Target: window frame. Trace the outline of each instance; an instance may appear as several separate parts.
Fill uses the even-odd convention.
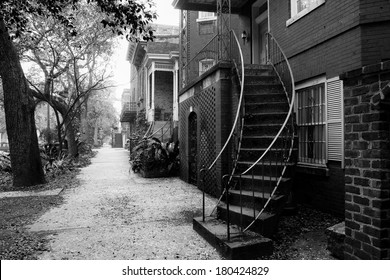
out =
[[[344,155],[345,151],[344,134],[345,130],[344,115],[344,102],[343,100],[344,96],[343,83],[338,76],[330,78],[326,78],[326,76],[320,76],[320,77],[312,79],[302,83],[297,84],[295,88],[296,90],[296,97],[295,101],[294,112],[296,115],[297,123],[297,127],[300,128],[299,122],[298,107],[300,106],[299,101],[299,91],[303,89],[312,87],[317,85],[324,84],[324,96],[325,108],[324,114],[325,132],[323,137],[325,141],[325,154],[324,156],[325,160],[324,164],[312,163],[301,161],[300,155],[298,155],[298,164],[303,166],[326,167],[329,161],[333,161],[340,162],[342,168],[344,168],[345,160]],[[329,130],[336,122],[339,122],[341,133],[341,139],[339,139],[340,151],[339,158],[335,160],[334,148],[333,144],[335,138],[330,138],[331,134]],[[339,112],[340,119],[334,118],[334,114],[328,112],[334,110],[334,93],[334,82],[338,83],[340,97],[340,114]],[[298,136],[298,147],[300,147],[300,140]],[[332,144],[332,147],[328,146]]]
[[[198,13],[198,17],[196,21],[198,22],[202,22],[213,21],[217,19],[217,16],[215,12],[209,12],[199,11]],[[214,15],[207,16],[203,16],[204,12],[205,13],[213,14]]]
[[[322,159],[313,159],[314,162],[310,162],[308,157],[301,158],[300,154],[301,140],[299,137],[299,130],[298,133],[298,148],[299,146],[298,155],[298,163],[304,165],[309,165],[322,167],[326,167],[327,159],[328,161],[327,154],[328,141],[327,132],[327,97],[326,93],[327,91],[327,85],[325,76],[320,78],[313,79],[304,83],[298,84],[296,87],[296,100],[295,105],[296,103],[295,109],[298,131],[300,127],[307,127],[311,126],[314,127],[318,127],[323,126],[323,130],[324,130],[321,141],[324,145],[324,151],[322,151],[323,155]],[[320,110],[323,114],[321,124],[320,123],[312,125],[304,124],[306,125],[299,125],[299,106],[300,108],[299,97],[300,93],[298,92],[305,89],[309,89],[323,84],[323,95],[324,103],[317,104],[318,107],[324,105],[324,108]],[[307,150],[307,146],[305,146],[305,150]],[[304,158],[306,160],[300,160]]]
[[[325,4],[326,0],[316,0],[318,1],[317,3],[306,8],[299,12],[297,10],[297,1],[299,0],[290,0],[290,20],[289,18],[286,22],[286,26],[288,27],[289,26],[300,19],[301,18],[313,11],[324,4]]]
[[[212,58],[206,58],[199,61],[199,76],[203,75],[205,73],[210,69],[216,64],[216,60]],[[205,63],[210,63],[211,61],[212,65],[209,68],[204,71],[202,71],[202,67],[204,64]]]

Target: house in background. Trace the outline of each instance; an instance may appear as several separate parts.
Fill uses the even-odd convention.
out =
[[[127,59],[130,63],[131,67],[130,87],[131,97],[137,105],[137,113],[144,115],[148,124],[152,125],[153,129],[150,133],[164,134],[164,140],[170,139],[173,134],[177,135],[178,117],[178,95],[179,81],[178,77],[179,41],[179,30],[177,26],[163,25],[152,25],[155,38],[153,42],[130,42],[127,53]],[[163,135],[155,135],[160,137]]]
[[[389,108],[390,74],[390,2],[383,0],[370,1],[348,0],[344,1],[330,0],[246,0],[175,0],[173,5],[181,10],[180,65],[179,118],[180,122],[181,178],[200,187],[213,195],[220,196],[226,192],[223,176],[228,173],[229,199],[218,206],[216,219],[238,224],[242,232],[249,229],[269,237],[274,233],[283,200],[292,193],[295,200],[345,218],[345,259],[390,259],[390,112]],[[196,225],[201,233],[207,231],[207,223],[198,220]]]
[[[137,104],[136,100],[135,91],[131,92],[131,90],[129,89],[124,89],[121,98],[121,113],[120,117],[122,136],[122,143],[126,143],[127,139],[130,139],[132,134],[135,133],[136,120],[137,112]]]

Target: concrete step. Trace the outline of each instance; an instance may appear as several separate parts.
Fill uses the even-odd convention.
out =
[[[263,212],[250,228],[251,230],[271,239],[277,229],[277,220],[278,218],[275,214],[267,212]],[[229,205],[229,217],[230,223],[245,228],[250,225],[259,212],[258,210],[253,211],[253,208],[242,207],[242,208],[236,205]],[[217,208],[217,218],[226,221],[227,219],[227,205],[224,203],[220,203]]]
[[[236,189],[229,191],[229,202],[231,205],[235,205],[253,209],[260,211],[264,206],[270,197],[270,192],[261,192],[249,190],[242,190]],[[270,207],[267,209],[271,209],[271,212],[276,210],[278,207],[282,207],[286,199],[286,195],[273,195],[267,207]]]
[[[273,244],[272,240],[252,231],[248,231],[243,234],[237,226],[231,225],[230,227],[231,237],[229,241],[227,238],[227,226],[225,221],[217,219],[211,217],[207,217],[204,222],[200,216],[199,218],[193,218],[193,229],[213,246],[214,246],[221,255],[227,259],[255,259],[264,256],[268,256],[272,254],[273,250]]]

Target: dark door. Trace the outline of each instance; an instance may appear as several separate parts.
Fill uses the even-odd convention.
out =
[[[188,156],[189,163],[188,161],[189,167],[189,183],[197,185],[197,117],[196,113],[191,113],[189,117],[188,136],[189,134],[189,158]]]

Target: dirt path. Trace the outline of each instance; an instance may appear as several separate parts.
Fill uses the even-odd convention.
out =
[[[76,188],[66,189],[63,194],[65,201],[61,206],[50,210],[28,229],[33,232],[45,232],[49,236],[51,250],[40,255],[39,259],[82,259],[86,260],[105,259],[219,259],[217,252],[192,229],[192,219],[194,212],[201,213],[201,192],[195,187],[175,178],[153,179],[144,179],[133,173],[129,173],[128,152],[122,149],[102,148],[93,160],[91,165],[83,169],[79,175],[81,185]],[[207,198],[207,205],[209,209],[215,204],[215,200]]]

